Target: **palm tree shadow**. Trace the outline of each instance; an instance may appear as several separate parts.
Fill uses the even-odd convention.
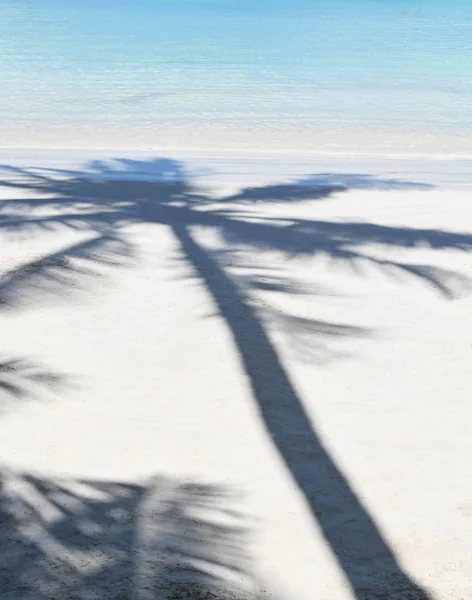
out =
[[[331,195],[349,189],[347,176],[342,183],[326,184],[322,177],[311,177],[293,184],[253,188],[222,200],[217,209],[211,198],[190,185],[182,165],[166,159],[148,163],[118,159],[115,169],[101,163],[93,164],[87,173],[58,172],[20,173],[19,181],[7,184],[20,189],[47,192],[49,198],[34,201],[10,201],[4,206],[6,213],[0,226],[26,229],[39,226],[35,211],[52,205],[61,207],[60,220],[55,214],[50,217],[50,224],[95,230],[101,222],[119,232],[128,223],[141,222],[168,226],[179,242],[184,259],[208,291],[230,331],[243,368],[249,380],[262,422],[279,455],[303,496],[345,576],[357,600],[425,600],[429,596],[404,570],[377,525],[324,445],[307,415],[303,404],[266,330],[262,319],[249,300],[244,290],[227,271],[234,256],[223,267],[217,255],[201,244],[193,233],[196,226],[211,229],[219,234],[229,248],[245,247],[254,250],[275,250],[293,256],[324,254],[333,260],[355,266],[358,261],[366,261],[387,272],[402,272],[418,279],[450,297],[454,297],[458,282],[467,288],[469,282],[456,274],[427,265],[418,265],[390,260],[378,260],[364,252],[364,244],[373,243],[390,247],[409,248],[426,244],[433,248],[452,248],[465,251],[472,251],[472,236],[437,230],[395,228],[356,222],[346,223],[293,219],[288,225],[265,219],[255,222],[242,218],[236,203],[279,201],[323,200]],[[357,180],[360,187],[398,187],[397,182],[375,180],[362,175]],[[346,336],[358,335],[360,330],[336,324],[333,333]],[[317,323],[318,331],[330,331],[330,327]],[[151,172],[153,180],[147,180],[141,176]],[[15,282],[8,289],[13,293]],[[284,292],[291,293],[288,284]]]
[[[155,476],[144,484],[135,484],[107,481],[49,478],[3,470],[0,479],[0,586],[4,598],[19,598],[83,600],[100,600],[105,597],[122,600],[189,599],[210,600],[214,598],[255,598],[258,592],[247,549],[251,534],[249,520],[240,508],[238,495],[216,485],[185,482],[162,476]]]

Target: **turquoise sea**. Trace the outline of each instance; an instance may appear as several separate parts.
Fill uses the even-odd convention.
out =
[[[0,0],[0,136],[14,144],[14,130],[58,128],[127,128],[142,129],[210,127],[264,131],[291,129],[307,132],[325,129],[372,132],[413,132],[418,135],[472,137],[472,0]]]

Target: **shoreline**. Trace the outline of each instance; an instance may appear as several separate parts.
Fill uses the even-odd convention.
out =
[[[59,170],[77,174],[95,177],[159,180],[163,175],[153,163],[160,158],[178,161],[186,174],[201,183],[247,187],[247,186],[290,181],[294,183],[300,179],[311,178],[322,184],[329,179],[359,175],[375,178],[379,177],[399,181],[413,181],[420,185],[426,185],[431,187],[468,189],[472,188],[472,156],[433,156],[329,154],[257,149],[237,149],[232,151],[223,149],[166,148],[160,147],[144,149],[122,148],[94,148],[0,147],[0,164],[15,168]],[[119,162],[129,160],[136,163],[134,173],[123,169]],[[91,165],[95,161],[110,163],[111,170],[106,167],[97,173]]]
[[[250,127],[239,129],[234,126],[214,125],[203,127],[196,125],[109,125],[77,125],[55,126],[55,125],[12,124],[8,126],[0,124],[0,149],[58,149],[102,151],[109,150],[176,152],[190,154],[238,154],[306,156],[357,158],[377,158],[438,159],[443,160],[472,159],[472,131],[433,131],[392,129],[295,127],[282,124],[278,127]]]
[[[424,153],[383,153],[333,152],[315,152],[308,150],[302,152],[289,149],[274,149],[270,148],[260,149],[234,147],[236,148],[216,148],[210,151],[206,146],[198,148],[181,146],[152,146],[148,147],[118,146],[83,146],[78,147],[65,145],[50,146],[46,145],[0,145],[0,151],[16,152],[31,151],[38,152],[61,151],[81,153],[111,152],[144,153],[152,152],[161,153],[176,153],[195,156],[215,156],[254,155],[260,157],[285,156],[293,158],[315,158],[326,159],[331,158],[349,160],[355,159],[368,160],[407,160],[442,161],[472,161],[472,154],[446,153],[436,153],[432,154]]]

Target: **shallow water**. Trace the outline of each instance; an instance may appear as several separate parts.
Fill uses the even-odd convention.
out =
[[[472,137],[472,2],[464,0],[177,0],[3,0],[0,5],[0,133],[4,132],[0,145],[16,142],[11,131],[60,127],[64,130],[130,128],[137,130],[196,127],[262,131],[299,131],[305,133],[329,129],[375,135],[382,132],[431,136]]]

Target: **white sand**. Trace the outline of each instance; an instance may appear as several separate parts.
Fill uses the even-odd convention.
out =
[[[335,159],[269,155],[175,155],[206,199],[190,207],[187,193],[161,181],[174,179],[150,153],[1,150],[0,162],[15,167],[2,172],[0,327],[4,361],[22,357],[66,378],[60,387],[24,380],[29,395],[11,393],[21,373],[2,373],[0,457],[4,490],[0,512],[0,577],[3,599],[171,598],[169,580],[196,579],[211,589],[233,587],[259,595],[293,600],[420,599],[419,586],[437,600],[472,598],[471,532],[472,528],[472,209],[470,161],[416,161],[377,159]],[[38,263],[39,258],[104,232],[112,222],[124,242],[64,252],[68,262]],[[289,201],[300,187],[263,188],[268,185],[289,184],[308,175],[305,200]],[[129,158],[135,163],[113,163],[90,172],[89,160]],[[318,186],[336,186],[331,196],[314,200]],[[256,186],[260,189],[226,203],[217,200]],[[59,203],[31,204],[31,198],[61,198]],[[93,178],[91,183],[75,178],[74,170]],[[393,183],[392,179],[424,184],[420,187]],[[80,265],[92,269],[94,274],[71,270]],[[114,264],[96,263],[105,254]],[[106,221],[102,210],[114,211]]]
[[[0,123],[0,148],[23,147],[62,148],[66,139],[69,148],[79,149],[104,148],[144,150],[149,149],[164,149],[168,152],[176,148],[201,152],[230,151],[237,149],[242,152],[250,148],[265,153],[275,150],[279,153],[303,152],[311,154],[358,156],[364,154],[384,156],[388,155],[415,156],[455,156],[472,157],[472,136],[469,131],[457,129],[429,132],[421,126],[415,130],[410,126],[403,128],[400,123],[395,122],[393,126],[382,128],[364,123],[357,126],[342,122],[337,126],[320,127],[295,125],[285,122],[277,126],[257,126],[247,127],[239,123],[232,126],[214,123],[202,125],[198,123],[180,125],[148,124],[145,128],[142,124],[132,125],[125,118],[122,124],[83,124],[60,123],[58,117],[49,122]]]

